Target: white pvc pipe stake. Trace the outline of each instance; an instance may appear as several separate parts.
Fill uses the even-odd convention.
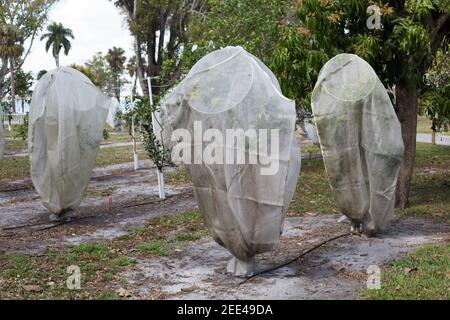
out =
[[[158,169],[157,173],[159,190],[159,198],[163,200],[167,199],[166,198],[165,189],[165,185],[164,174]],[[148,77],[147,79],[149,91],[150,107],[153,107],[152,86],[151,85],[151,77]],[[152,122],[153,130],[155,131],[156,126],[158,125],[154,112],[152,112]]]
[[[133,152],[134,166],[134,170],[139,170],[139,159],[137,151],[136,137],[135,132],[134,115],[132,117],[132,128],[133,146]]]

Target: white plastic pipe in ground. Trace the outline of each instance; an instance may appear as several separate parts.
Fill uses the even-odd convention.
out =
[[[137,151],[136,137],[135,132],[135,125],[134,114],[132,117],[132,128],[133,146],[133,150],[134,168],[135,170],[139,170],[139,159]]]
[[[167,199],[166,198],[165,189],[165,183],[164,176],[163,172],[158,169],[157,173],[159,190],[159,198],[163,200]],[[150,106],[153,107],[152,86],[151,85],[151,77],[148,77],[147,79],[149,91],[149,94]],[[158,126],[154,112],[152,112],[152,126],[155,133],[156,126]]]

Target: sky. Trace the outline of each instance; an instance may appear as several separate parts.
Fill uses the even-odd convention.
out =
[[[60,57],[61,65],[69,65],[73,63],[83,64],[92,58],[94,54],[100,51],[104,53],[114,46],[121,47],[125,50],[128,57],[132,56],[132,38],[127,28],[125,20],[113,3],[108,0],[60,0],[51,10],[48,23],[55,22],[60,22],[66,27],[72,29],[75,38],[72,42],[72,49],[67,57],[62,51]],[[32,71],[35,75],[41,70],[50,70],[56,67],[55,61],[50,51],[46,54],[45,47],[45,41],[40,42],[40,35],[34,44],[31,52],[24,65],[25,71]]]

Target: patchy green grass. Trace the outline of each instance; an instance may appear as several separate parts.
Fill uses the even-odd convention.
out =
[[[117,266],[123,267],[130,266],[136,264],[136,260],[132,259],[128,257],[120,257],[113,259],[112,263]]]
[[[0,299],[115,299],[119,297],[110,286],[111,279],[103,276],[105,274],[115,275],[119,272],[119,268],[111,268],[108,264],[108,260],[101,248],[82,245],[81,246],[63,249],[48,249],[41,255],[37,256],[20,254],[7,256],[6,261],[0,271],[1,286]],[[67,270],[69,266],[79,266],[81,274],[81,290],[71,290],[67,288],[66,281],[71,274]],[[101,294],[97,289],[101,287]]]
[[[207,235],[201,216],[197,210],[193,210],[172,215],[163,216],[150,220],[144,227],[131,229],[129,235],[114,240],[97,243],[87,243],[76,246],[69,246],[47,249],[41,254],[37,255],[15,254],[8,255],[0,254],[0,299],[104,299],[111,300],[120,298],[116,291],[119,285],[126,289],[128,282],[120,274],[124,271],[134,267],[138,258],[153,257],[172,254],[176,249],[183,248],[190,242],[200,239]],[[66,285],[66,281],[70,275],[67,271],[68,266],[79,266],[81,273],[81,290],[69,290]]]
[[[398,214],[406,216],[416,216],[432,218],[437,221],[450,223],[450,172],[443,173],[437,173],[430,175],[417,175],[413,177],[410,199],[410,207],[404,210],[397,210]]]
[[[416,160],[416,169],[430,168],[434,168],[445,169],[450,170],[450,146],[435,145],[424,143],[417,143]]]
[[[28,150],[28,142],[20,139],[15,139],[17,140],[6,140],[5,143],[5,148],[4,152],[6,153],[21,152],[27,152]]]
[[[130,135],[129,135],[128,131],[118,132],[109,131],[109,137],[108,139],[104,139],[102,140],[102,144],[118,143],[122,143],[133,142],[133,141]]]
[[[5,179],[9,179],[14,180],[21,179],[25,178],[29,176],[29,161],[28,157],[3,157],[0,161],[0,180]]]
[[[133,146],[123,146],[121,147],[116,147],[104,148],[100,150],[96,160],[96,167],[104,167],[112,165],[124,163],[133,162]],[[139,146],[138,149],[139,159],[145,159],[147,158],[142,146]]]
[[[167,173],[165,176],[166,183],[171,184],[183,184],[190,183],[191,180],[187,171],[184,167],[179,167],[174,169],[174,171]]]
[[[290,206],[289,215],[292,216],[308,213],[315,214],[329,214],[338,210],[326,173],[323,161],[321,160],[304,160],[302,163],[302,170],[297,184],[297,188]]]
[[[164,256],[168,255],[169,251],[169,243],[165,241],[159,241],[151,240],[149,241],[144,243],[137,248],[138,252],[147,255],[160,256]]]
[[[450,245],[442,246],[424,247],[402,259],[393,262],[383,270],[381,277],[381,281],[382,288],[379,290],[364,290],[361,296],[367,299],[380,300],[446,300],[450,299]]]
[[[309,154],[321,154],[321,150],[320,146],[314,145],[305,145],[307,146],[302,146],[302,150],[301,151],[304,156],[307,156]]]
[[[131,230],[132,239],[127,241],[132,241],[137,238],[141,240],[137,248],[138,252],[147,256],[164,256],[170,254],[173,250],[183,246],[184,243],[196,241],[208,235],[207,229],[204,227],[203,220],[198,210],[193,210],[174,215],[167,215],[152,219],[144,228],[135,228]]]

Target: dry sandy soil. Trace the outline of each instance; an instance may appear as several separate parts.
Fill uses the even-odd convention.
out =
[[[171,299],[358,299],[358,289],[363,288],[367,280],[367,268],[372,265],[382,265],[424,245],[449,241],[450,227],[446,224],[439,224],[415,218],[395,219],[387,232],[375,238],[347,236],[318,249],[288,266],[241,284],[242,280],[225,274],[226,265],[231,255],[207,237],[170,256],[142,259],[122,275],[128,278],[132,299],[145,299],[152,297]],[[29,253],[40,253],[45,247],[108,240],[127,234],[130,227],[144,225],[146,221],[164,214],[171,214],[196,208],[196,203],[189,185],[168,185],[169,198],[163,202],[158,199],[155,172],[147,162],[143,170],[132,171],[132,164],[119,165],[95,170],[86,198],[77,213],[77,217],[71,224],[55,225],[48,220],[48,214],[40,202],[30,180],[0,182],[0,253],[22,252]],[[287,218],[282,242],[275,251],[261,255],[259,269],[263,270],[279,265],[296,257],[302,252],[333,236],[348,233],[350,226],[338,215],[319,215]]]

